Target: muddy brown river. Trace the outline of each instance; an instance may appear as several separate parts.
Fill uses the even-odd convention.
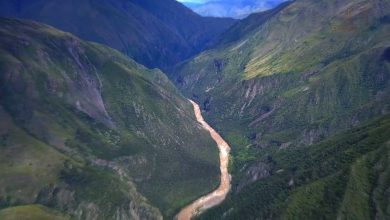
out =
[[[230,147],[224,139],[210,126],[205,121],[202,116],[200,108],[196,103],[190,100],[193,106],[196,118],[199,123],[207,130],[208,130],[211,136],[217,144],[219,150],[221,178],[219,187],[214,191],[208,194],[203,196],[196,200],[192,203],[184,208],[177,214],[176,218],[179,220],[189,220],[193,217],[201,213],[210,208],[219,204],[224,200],[230,189],[230,175],[228,172],[228,165],[229,159]]]

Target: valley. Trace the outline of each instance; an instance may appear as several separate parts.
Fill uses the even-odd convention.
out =
[[[251,14],[242,19],[202,17],[175,0],[0,0],[0,219],[9,220],[134,220],[190,219],[221,220],[293,220],[332,219],[345,220],[390,219],[390,0],[303,0],[285,1],[267,11]],[[235,2],[225,0],[226,7]],[[252,4],[251,0],[245,0],[245,4]],[[269,6],[274,0],[267,0]]]
[[[81,219],[127,219],[131,218],[152,219],[170,218],[177,214],[178,209],[218,186],[219,182],[219,162],[218,150],[208,132],[200,127],[193,113],[192,105],[179,92],[161,71],[148,69],[115,50],[99,44],[84,41],[70,34],[36,22],[1,18],[0,23],[0,190],[0,206],[4,211],[1,216],[16,210],[22,212],[33,210],[49,214],[53,211]],[[41,205],[34,208],[28,205]]]
[[[230,18],[224,18],[202,17],[174,0],[165,0],[161,1],[151,0],[68,0],[54,0],[50,1],[44,0],[0,0],[0,16],[27,19],[41,22],[51,25],[56,28],[69,32],[85,40],[101,43],[118,50],[143,65],[150,68],[158,68],[165,71],[174,65],[198,53],[208,47],[209,42],[219,36],[236,21]]]
[[[376,202],[373,194],[377,184],[387,189],[390,185],[375,176],[365,177],[363,173],[356,174],[354,162],[376,155],[378,151],[386,152],[390,134],[389,128],[383,127],[382,134],[376,129],[372,130],[358,129],[362,133],[354,134],[356,129],[366,124],[378,125],[377,118],[387,118],[390,111],[390,64],[386,54],[390,47],[390,26],[387,18],[390,13],[390,2],[385,0],[327,1],[298,0],[284,3],[271,11],[255,14],[233,25],[215,47],[177,65],[169,75],[181,91],[200,105],[205,119],[221,134],[232,147],[229,171],[232,176],[231,191],[222,204],[205,212],[198,219],[251,219],[316,219],[319,215],[323,219],[347,219],[351,215],[355,219],[372,219],[377,215],[384,220],[388,214],[382,207],[389,204],[387,198]],[[370,196],[368,200],[361,196],[353,203],[348,203],[350,187],[347,182],[367,187],[365,192]],[[373,166],[364,164],[367,173],[382,173]],[[355,137],[348,142],[350,131]],[[345,156],[336,156],[345,149]],[[377,160],[387,160],[385,155]],[[380,162],[376,166],[386,166]],[[362,214],[356,210],[366,210]],[[377,142],[371,145],[366,142]]]
[[[198,215],[206,210],[215,206],[221,203],[225,198],[229,192],[231,187],[230,181],[231,177],[228,171],[228,168],[230,147],[222,137],[211,127],[203,119],[199,105],[194,102],[190,100],[193,106],[195,115],[198,122],[208,131],[215,142],[216,142],[219,149],[220,166],[221,176],[220,184],[218,188],[212,192],[196,200],[189,205],[182,209],[177,216],[177,220],[188,220]]]

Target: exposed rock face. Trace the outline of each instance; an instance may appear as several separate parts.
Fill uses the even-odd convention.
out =
[[[69,73],[64,73],[63,75],[66,81],[66,85],[69,90],[67,97],[74,106],[80,111],[85,113],[95,120],[104,123],[107,127],[113,128],[114,124],[111,119],[106,110],[102,96],[101,91],[102,83],[100,79],[96,69],[93,65],[88,59],[83,50],[80,46],[80,42],[76,40],[69,42],[68,49],[69,54],[73,59],[73,63],[77,65],[72,67],[76,72],[70,74],[75,79],[71,79],[68,75]]]
[[[162,220],[163,216],[159,210],[149,204],[146,198],[142,196],[138,191],[137,193],[136,185],[132,182],[132,178],[128,175],[126,170],[122,166],[115,162],[111,161],[106,161],[101,159],[97,159],[92,161],[96,165],[112,170],[120,176],[121,180],[125,182],[128,186],[130,188],[129,193],[134,200],[130,202],[128,206],[124,205],[117,208],[115,215],[115,219],[122,220],[131,219],[135,219]]]
[[[6,135],[0,139],[0,206],[9,207],[21,204],[37,203],[81,219],[152,219],[171,218],[180,207],[213,188],[219,181],[218,151],[209,135],[196,123],[190,103],[182,96],[161,71],[148,69],[115,50],[98,44],[83,41],[72,35],[35,22],[23,21],[11,19],[0,19],[0,135]],[[188,190],[188,181],[190,177],[196,187]],[[179,205],[178,200],[184,203]]]
[[[388,105],[382,105],[388,100],[390,72],[388,65],[389,41],[384,36],[388,34],[386,19],[390,8],[389,3],[383,0],[350,2],[344,1],[313,2],[309,0],[303,0],[285,4],[271,12],[258,14],[239,22],[226,32],[227,43],[222,42],[215,47],[179,65],[171,76],[181,90],[201,102],[207,102],[207,110],[206,117],[222,129],[228,126],[227,131],[236,130],[243,137],[256,132],[257,138],[249,141],[260,146],[274,146],[272,139],[282,143],[289,143],[293,146],[311,145],[338,131],[354,126],[374,116],[388,111]],[[318,13],[324,14],[321,18],[315,15]]]
[[[256,164],[251,166],[247,168],[244,172],[245,172],[245,176],[241,179],[235,191],[238,193],[245,187],[253,183],[269,176],[270,176],[270,171],[269,166],[263,163],[258,163]]]
[[[233,158],[231,163],[233,182],[237,189],[229,201],[205,214],[204,219],[213,219],[223,216],[227,219],[271,219],[338,218],[332,210],[340,210],[337,201],[347,203],[346,207],[351,207],[355,192],[348,198],[344,197],[344,186],[347,178],[344,169],[349,171],[354,161],[362,155],[355,157],[356,143],[370,136],[357,131],[341,137],[335,135],[358,126],[370,129],[362,125],[378,118],[385,118],[390,109],[390,68],[388,56],[390,44],[389,24],[390,2],[385,0],[318,0],[296,0],[268,13],[261,13],[240,21],[223,35],[224,39],[217,46],[194,57],[177,66],[170,76],[183,92],[206,106],[204,116],[232,145]],[[368,178],[374,170],[371,165],[365,164],[367,169],[349,178],[363,184],[373,181]],[[369,211],[373,200],[368,198],[366,193],[360,200]],[[380,148],[383,141],[389,139],[385,136],[371,150]],[[345,216],[353,219],[356,212],[350,209]],[[376,139],[379,130],[375,130],[371,140]],[[372,145],[368,143],[359,145],[364,149]],[[269,161],[265,155],[271,155],[274,161]],[[350,164],[340,169],[339,163]],[[333,138],[331,142],[321,142]],[[329,206],[326,212],[323,205]],[[384,125],[375,121],[379,127]],[[370,212],[371,218],[376,213]],[[345,149],[345,157],[341,152]],[[385,126],[382,132],[387,132]]]

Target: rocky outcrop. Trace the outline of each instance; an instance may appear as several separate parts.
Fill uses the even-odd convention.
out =
[[[244,171],[245,175],[243,178],[241,178],[236,189],[235,188],[235,193],[239,193],[243,188],[260,180],[269,176],[270,176],[270,170],[269,166],[263,163],[258,163],[249,167]]]

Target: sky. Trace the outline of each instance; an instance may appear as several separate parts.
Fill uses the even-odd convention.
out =
[[[286,0],[178,0],[194,11],[204,16],[222,17],[226,17],[243,18],[254,12],[258,12],[270,9],[275,7]]]
[[[177,0],[180,2],[187,3],[185,2],[190,3],[204,3],[212,1],[213,0]]]
[[[211,0],[177,0],[177,1],[185,3],[185,2],[194,3],[204,3],[213,1]]]

